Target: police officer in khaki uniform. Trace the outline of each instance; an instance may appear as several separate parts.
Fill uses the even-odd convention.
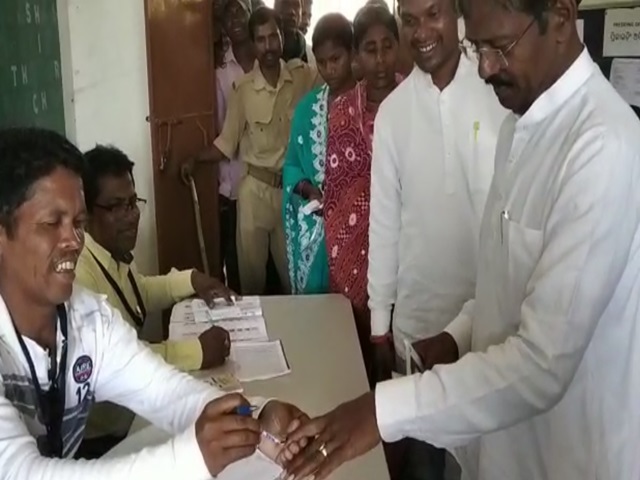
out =
[[[278,14],[272,9],[262,7],[254,10],[249,22],[249,30],[255,46],[257,60],[253,70],[237,81],[229,97],[227,113],[222,131],[211,148],[201,154],[196,160],[202,162],[219,162],[226,161],[239,151],[239,156],[245,167],[245,174],[239,186],[238,205],[237,247],[241,286],[243,295],[259,295],[264,293],[268,255],[270,250],[286,293],[290,291],[286,254],[286,247],[282,216],[282,170],[294,108],[298,102],[316,84],[317,72],[298,58],[285,63],[281,58],[283,50],[282,22]],[[193,161],[184,165],[183,174],[192,173]]]

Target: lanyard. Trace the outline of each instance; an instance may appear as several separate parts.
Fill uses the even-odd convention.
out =
[[[53,349],[49,349],[49,365],[48,377],[50,384],[48,392],[42,391],[32,358],[21,334],[14,325],[18,340],[29,367],[31,378],[36,394],[38,403],[37,410],[46,429],[47,444],[46,449],[42,454],[49,457],[62,458],[63,452],[62,427],[66,396],[67,333],[67,313],[64,305],[58,305],[56,309],[60,327],[60,331],[63,339],[61,357],[59,367],[57,360],[57,339]]]
[[[132,307],[117,282],[92,252],[90,252],[102,272],[103,275],[114,291],[120,300],[128,314],[139,328],[143,327],[147,313],[140,291],[130,268],[127,276],[137,301],[139,309],[139,314]]]

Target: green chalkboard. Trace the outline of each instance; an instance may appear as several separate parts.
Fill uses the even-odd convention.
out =
[[[0,127],[17,126],[38,126],[52,129],[64,133],[65,128],[61,73],[60,48],[56,0],[0,0]]]

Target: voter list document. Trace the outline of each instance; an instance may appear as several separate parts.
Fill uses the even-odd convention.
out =
[[[259,297],[245,297],[235,301],[233,305],[229,305],[222,299],[217,300],[213,307],[209,307],[202,299],[188,299],[174,305],[171,315],[169,330],[169,339],[176,341],[195,338],[214,325],[221,327],[228,331],[232,342],[252,341],[257,342],[268,340],[266,325]]]

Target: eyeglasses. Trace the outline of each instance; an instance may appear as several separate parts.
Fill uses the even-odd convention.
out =
[[[518,38],[505,47],[500,48],[478,47],[467,41],[464,46],[477,56],[479,63],[483,60],[490,62],[493,64],[498,63],[504,68],[509,67],[507,56],[522,39],[536,21],[534,18],[523,31]]]
[[[134,210],[142,210],[147,203],[147,200],[138,197],[134,197],[127,201],[120,202],[109,205],[94,204],[95,206],[110,213],[120,215],[124,215]]]

